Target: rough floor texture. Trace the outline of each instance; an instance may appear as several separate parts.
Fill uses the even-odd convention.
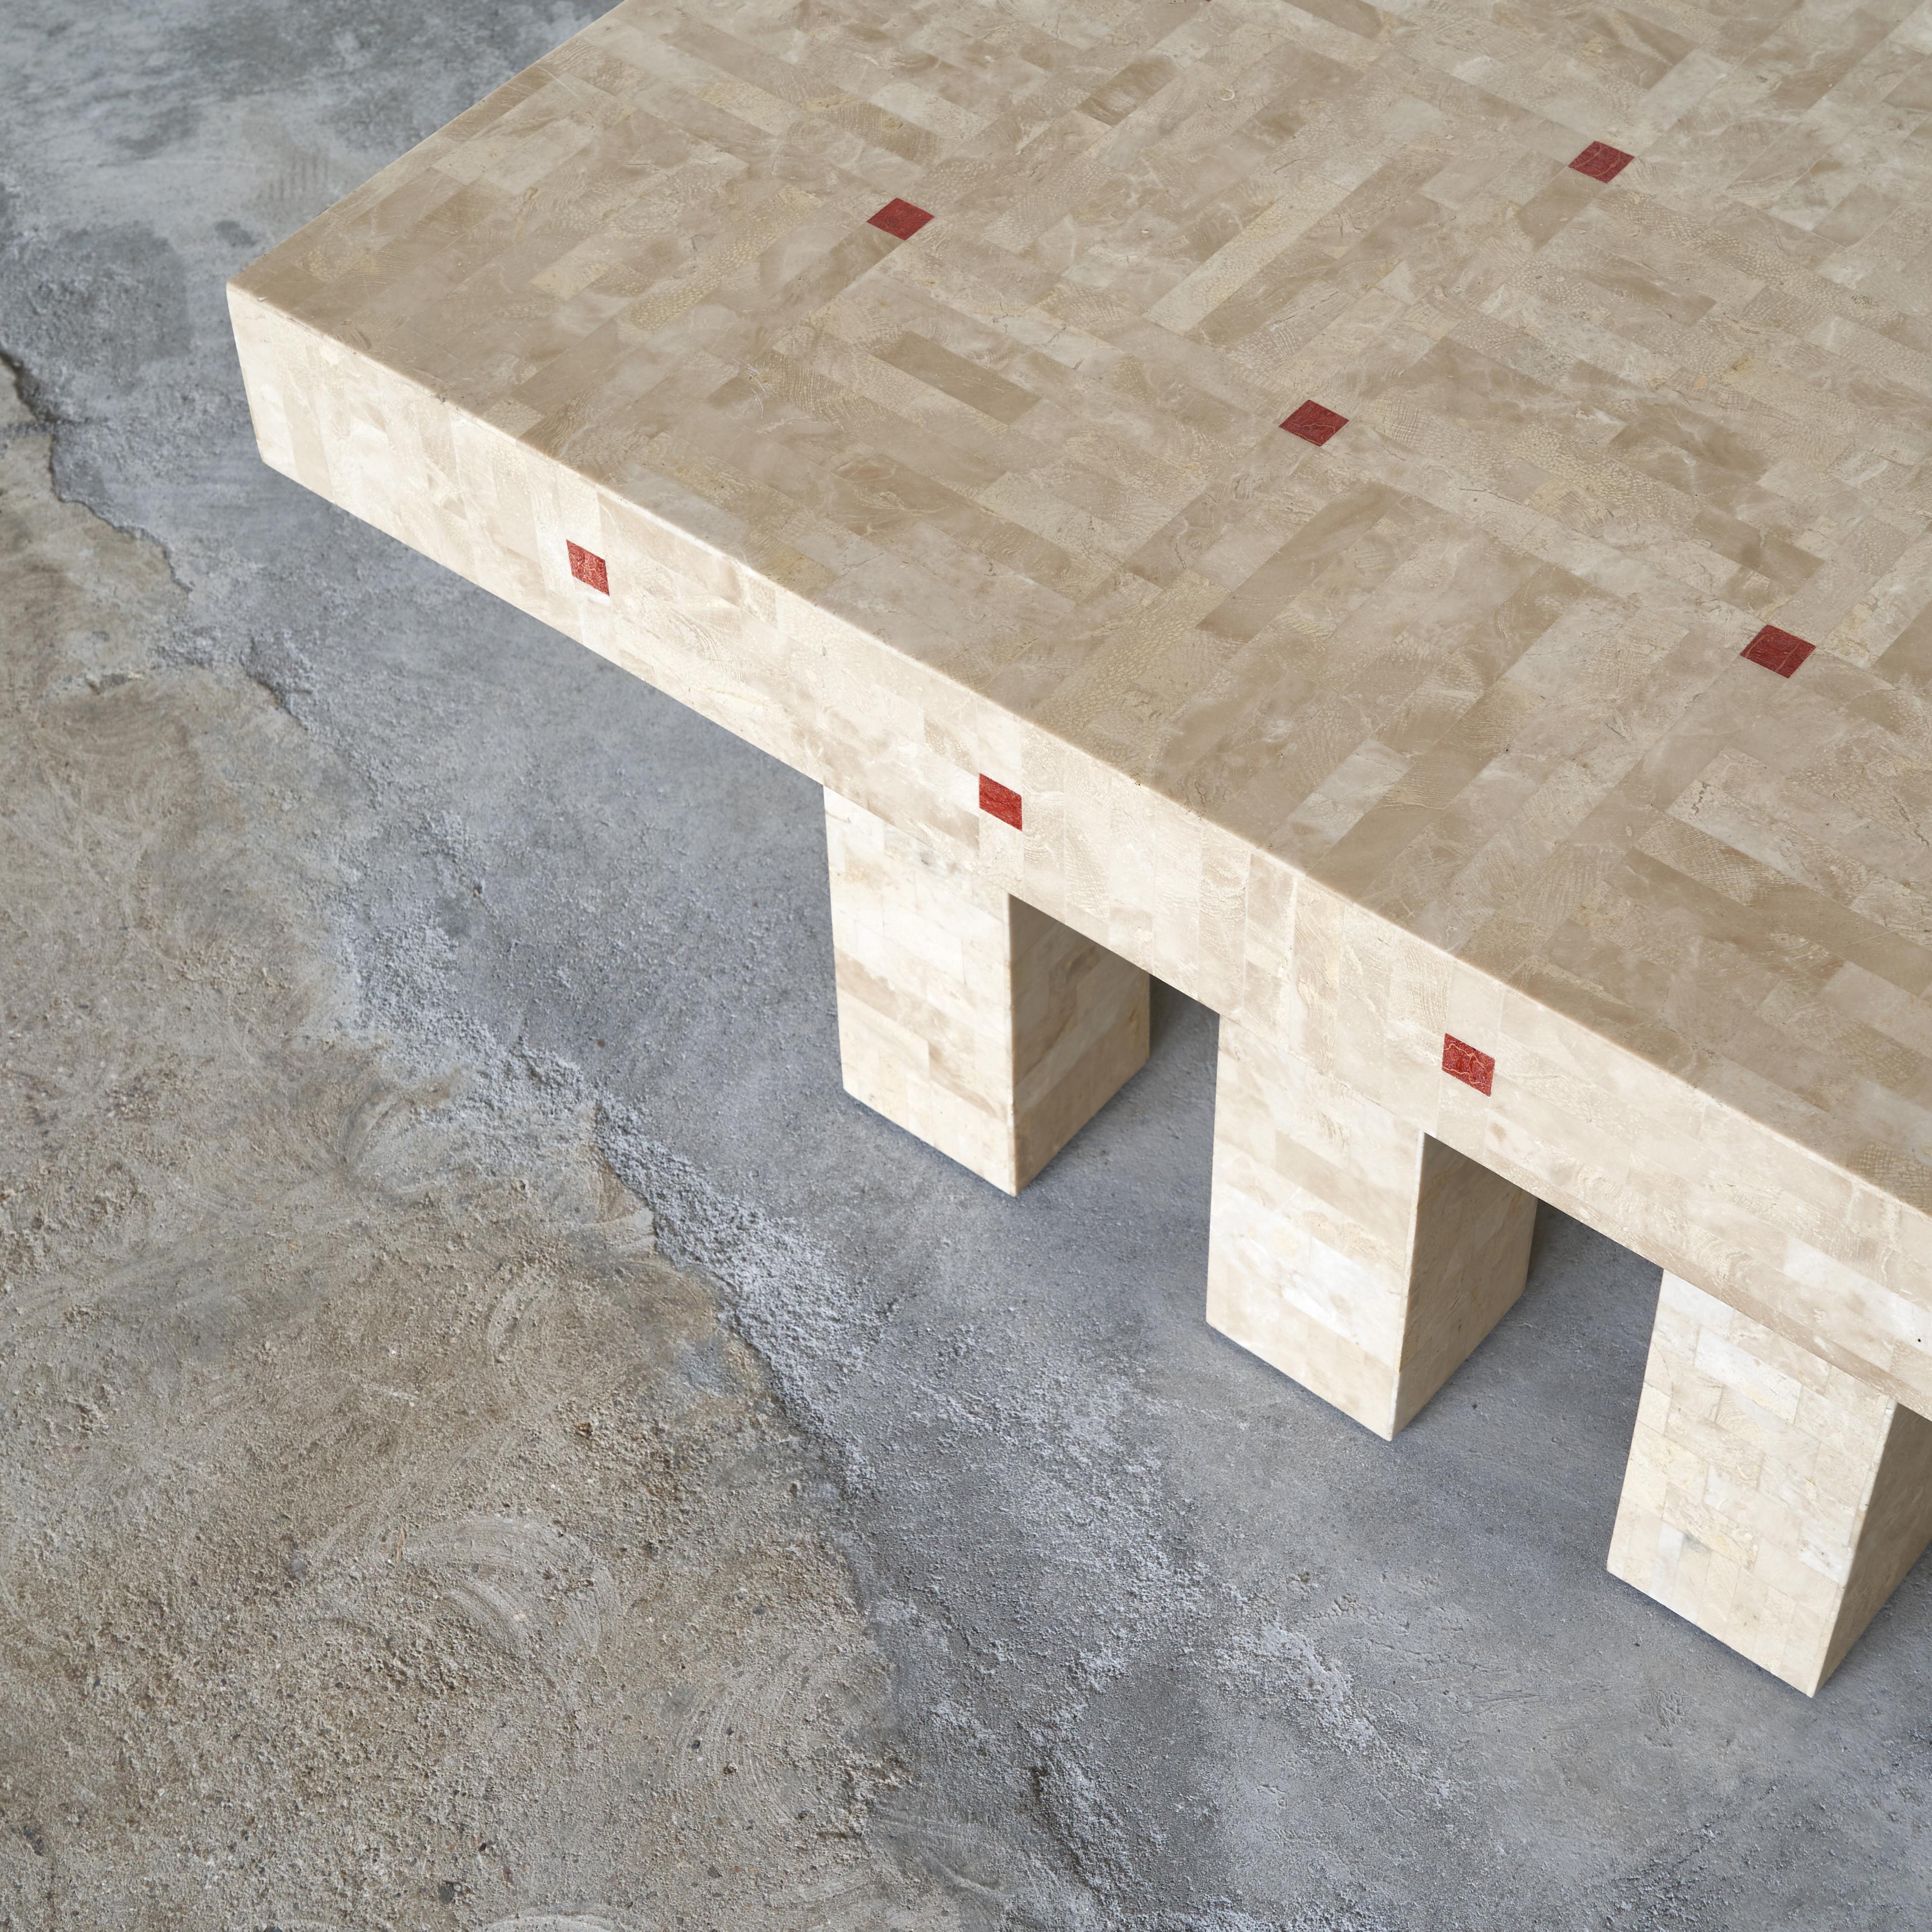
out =
[[[1898,1926],[1932,1915],[1932,1576],[1916,1570],[1814,1706],[1609,1578],[1604,1568],[1656,1294],[1655,1270],[1547,1214],[1525,1299],[1408,1433],[1385,1446],[1208,1330],[1202,1320],[1214,1022],[1166,995],[1148,1067],[1017,1203],[967,1176],[839,1094],[821,812],[808,785],[262,470],[254,458],[220,296],[224,275],[589,17],[575,6],[173,0],[110,16],[62,1],[16,10],[0,111],[0,340],[26,396],[4,426],[0,731],[0,1924],[21,1927],[1112,1928],[1147,1932]]]

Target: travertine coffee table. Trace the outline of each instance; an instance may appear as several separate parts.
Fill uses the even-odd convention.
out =
[[[1666,1278],[1610,1568],[1806,1692],[1828,1676],[1932,1532],[1932,32],[1906,8],[1622,11],[1316,0],[632,2],[502,88],[236,279],[232,311],[266,460],[824,784],[844,1080],[852,1094],[1004,1188],[1022,1186],[1143,1060],[1150,972],[1222,1015],[1208,1317],[1216,1326],[1380,1434],[1407,1423],[1520,1292],[1538,1196],[1660,1263]]]

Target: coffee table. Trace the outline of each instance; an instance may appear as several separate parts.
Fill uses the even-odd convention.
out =
[[[1392,1436],[1450,1376],[1522,1290],[1538,1198],[1601,1230],[1666,1271],[1610,1569],[1782,1678],[1814,1692],[1932,1537],[1932,109],[1926,37],[1901,4],[1815,21],[1780,0],[1736,14],[1282,0],[830,0],[812,6],[630,0],[452,123],[235,279],[231,310],[261,450],[270,465],[620,664],[824,785],[844,1080],[854,1096],[1003,1188],[1020,1188],[1142,1063],[1151,973],[1221,1015],[1208,1319],[1363,1425]]]

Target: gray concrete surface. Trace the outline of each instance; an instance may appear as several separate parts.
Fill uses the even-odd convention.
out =
[[[594,8],[381,0],[164,0],[118,13],[17,0],[0,100],[0,346],[22,381],[0,442],[0,1906],[9,1928],[1133,1928],[1133,1932],[1910,1926],[1932,1922],[1932,1579],[1922,1564],[1814,1705],[1609,1579],[1603,1568],[1656,1286],[1654,1269],[1547,1211],[1528,1295],[1416,1426],[1384,1446],[1207,1331],[1202,1321],[1214,1020],[1165,994],[1148,1068],[1016,1204],[850,1103],[839,1091],[818,800],[797,777],[261,468],[254,454],[220,297],[227,274],[588,19]]]

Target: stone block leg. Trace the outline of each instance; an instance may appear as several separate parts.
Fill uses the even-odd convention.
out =
[[[998,1186],[1017,1193],[1147,1059],[1150,981],[1144,972],[829,790],[826,806],[843,1083],[851,1095]]]
[[[1522,1292],[1536,1212],[1535,1198],[1351,1088],[1223,1018],[1217,1078],[1208,1302],[1208,1322],[1385,1438],[1397,1432],[1444,1384]]]
[[[1609,1558],[1610,1570],[1807,1694],[1814,1694],[1932,1538],[1932,1424],[1668,1272],[1664,1275],[1639,1415]]]

